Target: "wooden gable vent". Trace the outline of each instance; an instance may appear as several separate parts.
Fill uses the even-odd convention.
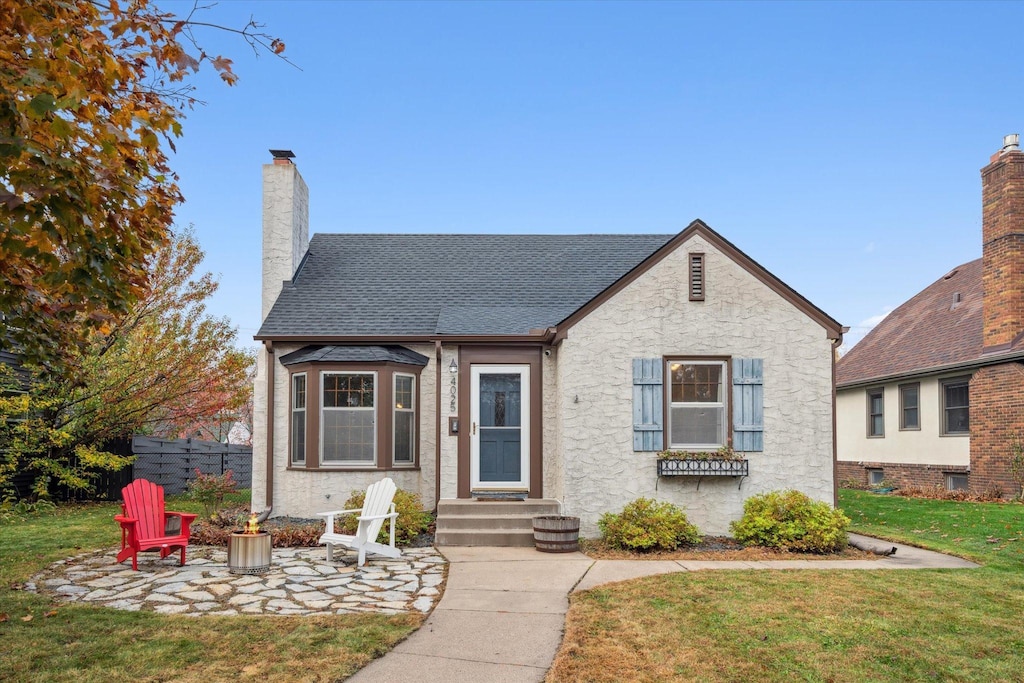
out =
[[[689,301],[703,301],[705,298],[705,255],[702,253],[689,253]]]

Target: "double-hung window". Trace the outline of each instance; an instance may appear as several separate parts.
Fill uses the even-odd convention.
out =
[[[919,406],[920,384],[918,383],[899,385],[900,409],[900,430],[920,430],[920,413]]]
[[[942,421],[942,435],[962,435],[969,434],[969,377],[960,377],[941,381],[942,407],[943,412]]]
[[[670,381],[669,407],[667,411],[668,429],[668,448],[716,450],[727,445],[727,428],[728,418],[725,385],[727,373],[726,361],[673,359],[666,362]]]
[[[322,390],[320,443],[323,463],[330,465],[373,465],[375,461],[376,444],[375,373],[323,372],[321,376]]]
[[[416,395],[414,375],[395,373],[394,378],[393,453],[393,464],[398,465],[412,465],[415,461],[415,399]]]
[[[884,437],[884,391],[881,387],[876,389],[872,389],[867,391],[868,416],[867,433],[868,437]]]
[[[291,417],[291,463],[296,464],[305,464],[306,438],[306,397],[307,377],[305,373],[292,375]]]

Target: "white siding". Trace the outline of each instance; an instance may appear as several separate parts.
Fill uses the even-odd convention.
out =
[[[970,461],[970,439],[967,435],[941,436],[941,402],[939,377],[927,377],[913,382],[920,382],[920,419],[921,429],[900,431],[899,385],[907,382],[884,383],[884,437],[867,437],[867,388],[837,390],[837,456],[840,461],[948,466],[968,466]]]
[[[583,536],[597,535],[596,522],[602,513],[619,510],[628,502],[643,495],[679,504],[703,533],[729,534],[729,523],[741,516],[743,500],[751,494],[794,487],[821,501],[833,501],[831,345],[823,328],[697,235],[577,324],[558,350],[555,407],[548,414],[561,420],[553,435],[558,444],[544,454],[561,462],[562,474],[545,494],[563,499],[566,513],[581,516]],[[722,356],[764,359],[764,452],[750,454],[750,475],[741,486],[732,478],[704,477],[698,490],[696,477],[657,477],[655,454],[632,451],[632,359],[661,357],[665,355]],[[706,301],[688,302],[687,252],[706,253]]]

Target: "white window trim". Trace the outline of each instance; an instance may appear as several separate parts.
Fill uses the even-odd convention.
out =
[[[309,395],[309,385],[307,373],[296,373],[291,375],[291,384],[289,432],[289,461],[291,465],[305,465],[307,460],[308,440],[308,417]],[[303,441],[303,456],[302,460],[295,460],[294,425],[294,416],[299,410],[303,413],[304,438]],[[296,409],[294,405],[295,401],[295,383],[297,377],[303,377],[305,386],[305,403],[302,409]]]
[[[378,373],[374,371],[321,371],[320,375],[319,390],[319,404],[320,416],[318,453],[320,468],[331,469],[357,469],[371,467],[378,467],[377,409],[379,404],[378,395]],[[325,411],[342,411],[340,410],[357,411],[373,411],[373,456],[372,460],[345,463],[325,460],[324,455],[324,427],[325,421],[323,417]],[[324,407],[324,390],[326,376],[359,376],[361,375],[371,375],[373,379],[373,407]]]
[[[392,432],[391,436],[392,448],[392,467],[414,467],[416,462],[417,416],[417,380],[416,375],[408,373],[393,372],[392,389]],[[412,427],[412,433],[410,438],[411,452],[411,459],[407,461],[397,461],[395,449],[397,442],[397,422],[393,415],[400,412],[413,414]],[[412,406],[398,409],[396,400],[398,377],[407,377],[412,380],[411,393]]]
[[[722,360],[704,360],[688,359],[684,357],[674,357],[667,359],[665,367],[666,383],[666,402],[668,409],[665,418],[666,425],[664,442],[669,449],[698,451],[717,450],[728,445],[729,426],[728,391],[728,361]],[[720,381],[722,401],[718,402],[672,402],[672,363],[692,365],[717,365],[721,367]],[[678,444],[672,443],[672,411],[674,407],[702,408],[722,408],[722,423],[720,435],[721,443],[691,444]]]

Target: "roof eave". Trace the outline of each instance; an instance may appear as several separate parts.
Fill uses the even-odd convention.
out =
[[[1003,363],[1024,360],[1024,349],[1019,349],[1008,353],[990,354],[967,361],[963,361],[907,371],[836,383],[837,390],[861,388],[906,379],[915,379],[931,375],[945,374],[963,370],[970,370]]]
[[[316,344],[360,344],[405,343],[433,343],[439,341],[443,343],[550,343],[554,336],[554,327],[525,334],[507,335],[494,334],[478,335],[436,334],[406,335],[300,335],[260,334],[254,335],[254,340],[265,342],[290,342]]]

